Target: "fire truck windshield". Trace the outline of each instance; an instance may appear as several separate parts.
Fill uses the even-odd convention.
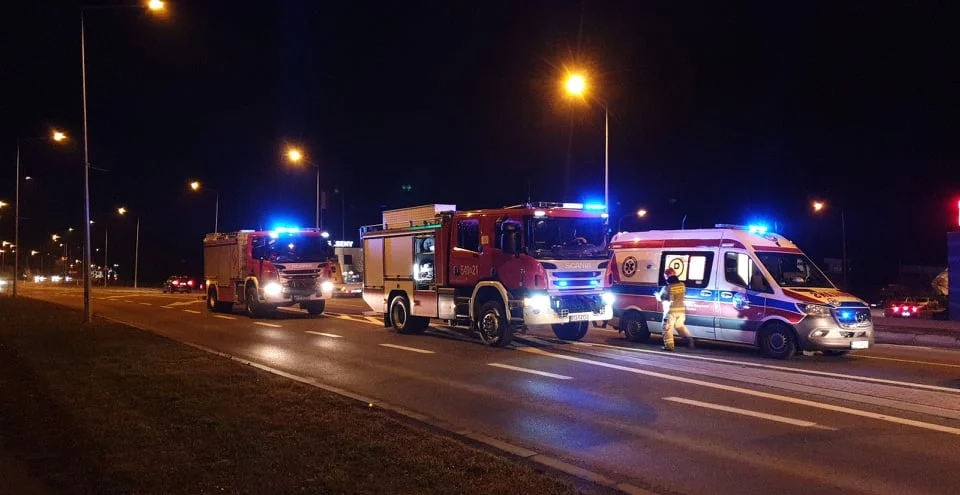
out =
[[[779,286],[786,288],[808,287],[813,288],[834,288],[834,286],[809,258],[802,254],[791,253],[765,252],[760,251],[757,255],[762,264],[766,267]]]
[[[286,233],[266,238],[263,255],[266,260],[280,262],[319,262],[326,261],[333,256],[333,249],[325,238],[318,235],[306,235],[294,233]]]
[[[527,244],[530,254],[537,258],[553,258],[562,257],[603,259],[607,257],[605,230],[605,221],[601,218],[566,218],[548,217],[530,219],[529,235]]]

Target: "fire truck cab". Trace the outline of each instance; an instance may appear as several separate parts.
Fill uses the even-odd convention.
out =
[[[332,297],[333,284],[330,280],[336,263],[327,235],[317,229],[278,229],[273,231],[242,230],[237,232],[208,234],[204,240],[204,266],[207,291],[207,308],[214,312],[230,312],[235,304],[242,304],[247,314],[252,317],[261,316],[284,306],[298,305],[312,315],[324,312],[326,300]]]
[[[589,321],[609,320],[612,316],[613,294],[604,291],[603,275],[608,263],[606,240],[606,215],[571,203],[536,203],[487,210],[457,211],[455,205],[431,205],[383,212],[383,223],[361,228],[364,255],[363,298],[372,309],[384,315],[384,324],[402,333],[422,332],[433,318],[444,320],[449,324],[467,326],[477,331],[485,343],[496,346],[509,345],[515,330],[535,325],[549,325],[560,339],[579,340],[586,334]]]

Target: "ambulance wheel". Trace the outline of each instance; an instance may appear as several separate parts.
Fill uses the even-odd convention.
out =
[[[761,329],[759,345],[763,356],[779,359],[786,359],[792,357],[796,350],[796,338],[792,329],[783,323],[774,322],[767,325]]]
[[[631,310],[624,314],[620,323],[620,328],[624,333],[625,338],[629,341],[641,343],[648,342],[650,338],[650,332],[647,323],[639,312]]]
[[[586,334],[589,327],[588,322],[571,322],[573,323],[559,324],[553,324],[552,328],[555,334],[558,338],[563,340],[578,341],[582,339]]]
[[[481,339],[485,344],[496,347],[504,347],[510,344],[513,338],[513,330],[509,322],[502,304],[498,301],[494,300],[485,303],[480,307],[479,314],[477,321],[477,329]]]
[[[310,315],[317,315],[322,314],[325,309],[325,300],[320,300],[318,301],[313,301],[302,303],[301,304],[302,309],[306,310]]]
[[[399,295],[391,299],[389,316],[392,326],[398,333],[405,334],[409,334],[422,333],[427,327],[429,323],[429,318],[413,316],[409,314],[409,306],[405,296]]]

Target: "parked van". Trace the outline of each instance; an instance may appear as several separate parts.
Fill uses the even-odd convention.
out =
[[[662,333],[663,308],[655,295],[659,287],[665,284],[663,274],[666,268],[673,268],[686,285],[686,324],[693,336],[699,339],[754,345],[766,356],[784,359],[799,351],[821,351],[829,355],[841,355],[856,349],[866,349],[874,345],[873,325],[869,306],[863,301],[839,290],[794,243],[783,237],[760,228],[718,225],[713,229],[654,231],[617,234],[611,241],[612,257],[607,269],[606,283],[616,295],[613,315],[620,320],[616,327],[628,340],[639,342],[647,341],[652,333]]]

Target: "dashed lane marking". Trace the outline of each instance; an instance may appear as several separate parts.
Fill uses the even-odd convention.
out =
[[[195,314],[199,314],[201,313],[200,311],[185,309],[184,312]]]
[[[282,328],[282,326],[280,325],[270,323],[262,322],[257,321],[259,322],[254,322],[255,325],[264,326],[274,328]]]
[[[409,351],[418,353],[427,354],[435,354],[434,351],[416,348],[397,345],[392,344],[388,344],[382,343],[384,344],[379,344],[380,346]]]
[[[305,333],[308,333],[316,335],[334,338],[342,338],[342,336],[340,335],[321,332],[311,331],[305,331]]]
[[[499,363],[488,363],[489,366],[495,367],[542,376],[564,380],[570,380],[574,378],[569,376],[551,373],[527,368],[520,367]]]
[[[664,397],[663,400],[699,407],[732,413],[777,422],[803,427],[810,427],[829,430],[836,431],[836,428],[823,426],[811,421],[802,420],[776,415],[755,411],[688,399],[676,397]]]
[[[236,319],[235,317],[223,315],[214,315],[215,318],[225,319],[229,320],[233,320]]]

